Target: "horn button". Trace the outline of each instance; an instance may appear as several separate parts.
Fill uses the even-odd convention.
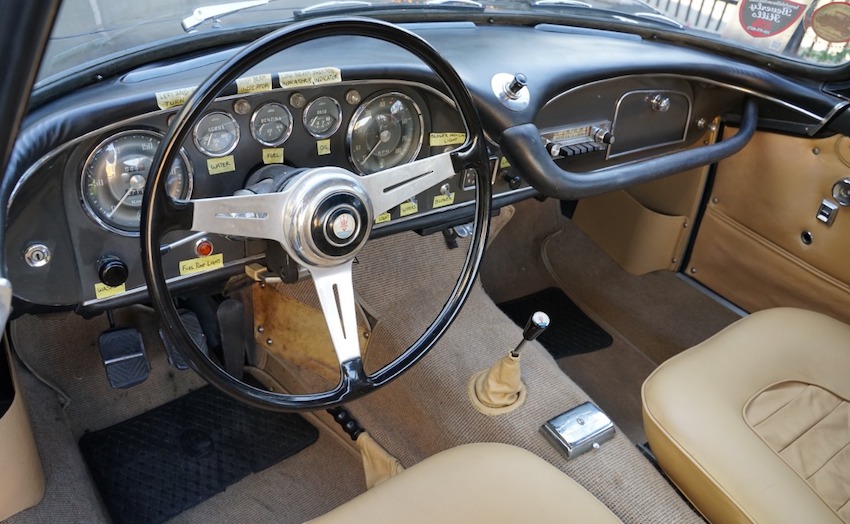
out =
[[[365,205],[361,199],[351,193],[337,193],[328,197],[318,205],[313,215],[310,229],[313,242],[316,247],[322,254],[335,258],[341,258],[351,254],[361,246],[368,231],[367,227],[369,214]]]

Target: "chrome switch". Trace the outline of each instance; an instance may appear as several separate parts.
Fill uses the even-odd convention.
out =
[[[831,226],[834,221],[838,211],[839,207],[837,204],[827,199],[824,199],[819,206],[816,216],[817,220],[829,226]]]

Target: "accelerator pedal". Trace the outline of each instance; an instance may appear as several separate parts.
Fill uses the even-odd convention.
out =
[[[117,328],[113,327],[103,332],[98,339],[98,345],[109,382],[112,388],[119,389],[125,389],[136,385],[147,379],[150,369],[141,334],[134,328]]]
[[[204,354],[209,355],[209,350],[206,342],[206,338],[197,315],[193,312],[188,310],[183,310],[179,314],[180,319],[192,339],[198,347],[202,350]],[[168,361],[171,365],[179,370],[185,370],[189,368],[188,361],[179,349],[173,346],[168,340],[163,329],[160,328],[159,333],[167,355]]]

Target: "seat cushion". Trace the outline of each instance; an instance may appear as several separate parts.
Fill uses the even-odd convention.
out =
[[[471,523],[566,522],[620,523],[619,519],[582,487],[556,468],[528,451],[509,445],[493,443],[479,443],[459,446],[432,456],[312,522],[325,524],[360,522],[413,524],[417,523],[454,522]]]
[[[818,313],[782,307],[757,313],[742,319],[705,342],[665,362],[643,384],[643,413],[646,432],[652,449],[665,472],[709,521],[781,523],[850,522],[850,365],[850,327]]]

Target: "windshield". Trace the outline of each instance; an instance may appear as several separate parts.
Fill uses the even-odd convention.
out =
[[[540,15],[541,21],[558,24],[560,17],[597,17],[626,24],[640,25],[644,24],[721,40],[749,50],[825,67],[833,67],[850,62],[850,4],[842,0],[617,0],[337,0],[246,0],[235,2],[186,0],[65,0],[59,13],[39,75],[40,80],[50,77],[131,49],[150,45],[161,40],[188,37],[192,34],[288,21],[294,18],[346,13],[373,14],[391,10],[409,12],[412,20],[420,10],[454,10],[460,19],[466,13],[484,12],[495,17],[519,13]]]

